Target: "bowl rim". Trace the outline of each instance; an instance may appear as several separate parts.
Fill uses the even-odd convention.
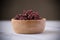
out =
[[[43,18],[39,20],[17,20],[13,18],[10,20],[21,21],[37,21],[46,20],[46,18]]]

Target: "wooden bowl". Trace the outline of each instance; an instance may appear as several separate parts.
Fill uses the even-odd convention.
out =
[[[12,20],[11,18],[12,25],[15,32],[21,34],[19,33],[26,34],[32,34],[35,33],[33,34],[38,33],[42,33],[43,32],[45,28],[45,24],[46,20],[47,19],[43,18],[39,20],[16,20],[13,18]]]

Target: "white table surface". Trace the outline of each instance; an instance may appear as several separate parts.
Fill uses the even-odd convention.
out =
[[[60,32],[60,21],[46,21],[45,31],[43,33],[37,34],[16,34],[13,29],[12,26],[11,22],[9,21],[0,21],[0,40],[60,40],[60,34],[59,36]]]

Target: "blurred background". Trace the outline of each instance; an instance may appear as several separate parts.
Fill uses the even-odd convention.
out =
[[[60,17],[59,10],[59,1],[57,0],[3,0],[1,1],[1,5],[0,9],[1,7],[0,20],[9,20],[17,14],[22,13],[22,10],[26,9],[27,10],[31,9],[34,10],[38,10],[38,12],[39,12],[41,17],[44,17],[48,19],[46,20],[60,20],[60,19],[59,15]],[[16,12],[16,9],[18,9],[19,13]]]

